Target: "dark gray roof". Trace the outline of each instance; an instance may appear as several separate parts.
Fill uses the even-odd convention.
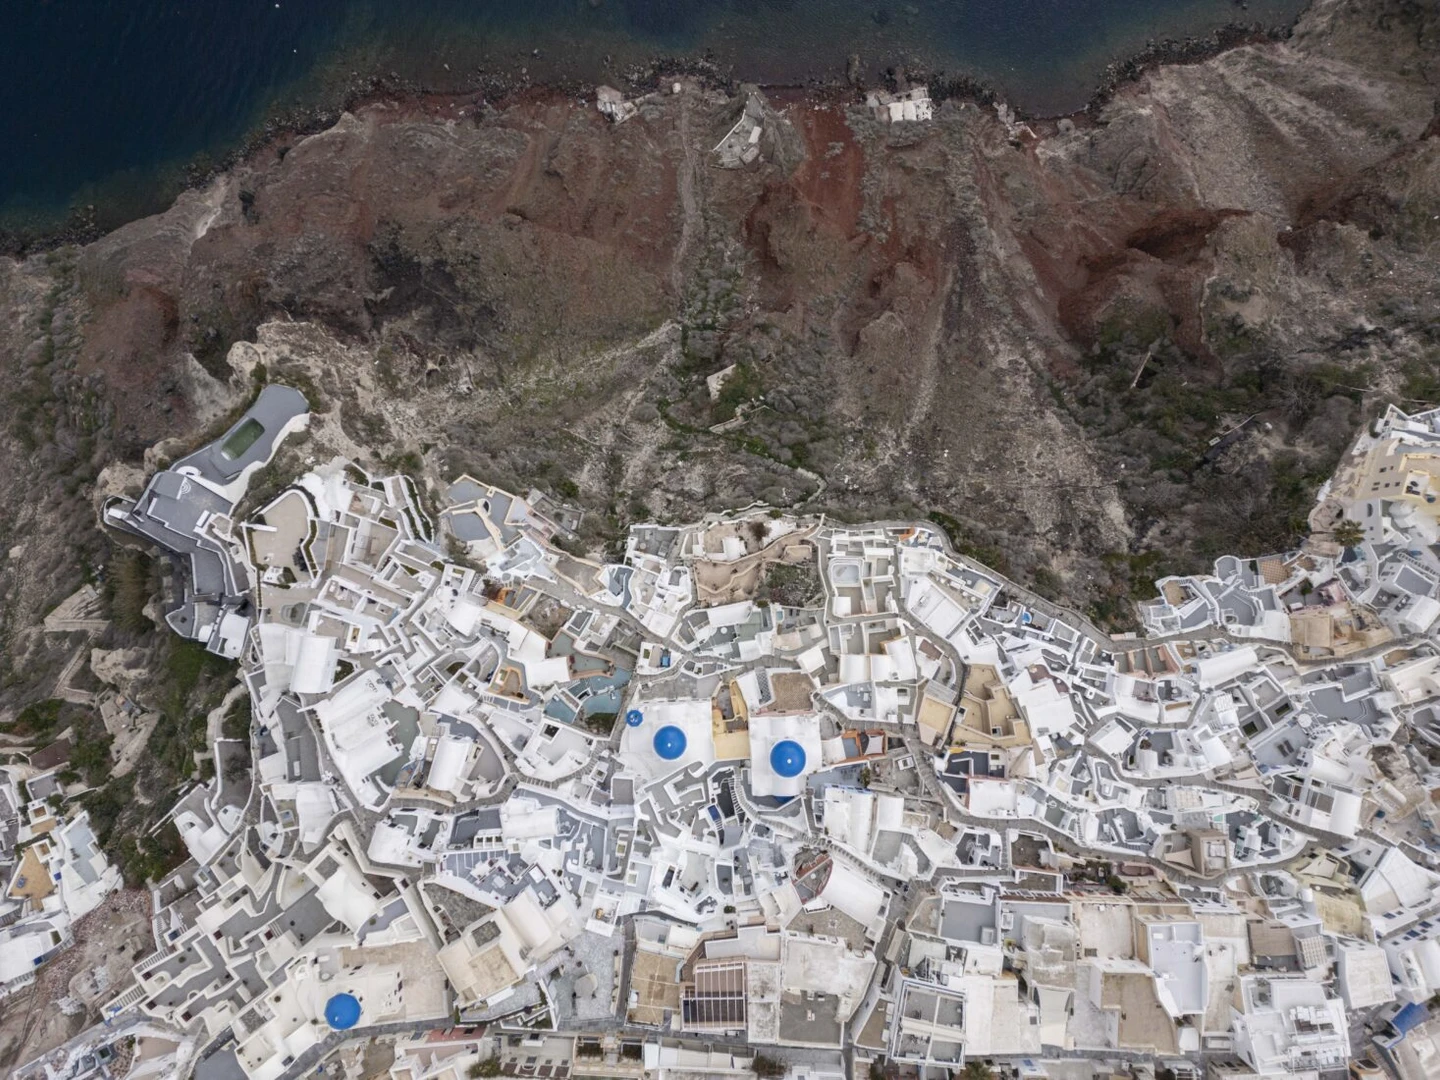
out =
[[[487,490],[471,480],[462,478],[453,483],[447,491],[447,497],[451,504],[457,505],[474,501],[483,497]]]
[[[276,441],[285,425],[308,411],[308,403],[300,392],[288,386],[273,384],[266,386],[248,410],[224,435],[177,463],[177,466],[193,466],[207,479],[223,484],[231,481],[250,465],[268,460],[274,450]],[[231,457],[223,449],[234,434],[253,419],[263,427],[260,436],[238,455]]]
[[[489,534],[475,514],[468,512],[463,512],[450,515],[448,519],[451,528],[458,539],[468,542],[480,540],[486,538]]]
[[[227,485],[247,468],[269,459],[286,424],[309,411],[304,396],[288,386],[271,385],[264,388],[243,417],[220,438],[153,476],[139,500],[121,517],[110,520],[164,548],[188,562],[189,578],[183,600],[166,618],[176,632],[193,639],[201,638],[201,626],[220,623],[208,617],[218,609],[238,608],[246,601],[247,585],[242,570],[224,546],[209,537],[196,534],[196,527],[205,515],[228,515],[234,507],[227,497],[206,484]],[[259,425],[259,433],[236,453],[227,452],[227,443],[246,425]],[[206,645],[216,649],[214,636]]]

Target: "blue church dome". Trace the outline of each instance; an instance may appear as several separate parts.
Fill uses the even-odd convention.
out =
[[[673,725],[667,725],[660,728],[655,734],[653,740],[653,747],[657,755],[664,760],[671,761],[676,760],[684,754],[687,746],[687,739],[684,732],[679,728]]]
[[[774,744],[770,754],[770,763],[773,770],[778,776],[785,778],[794,778],[804,770],[806,763],[806,754],[802,746],[793,740],[786,739]]]
[[[361,1006],[357,998],[351,994],[342,992],[331,997],[325,1007],[325,1018],[329,1026],[335,1030],[344,1030],[354,1027],[360,1018]]]

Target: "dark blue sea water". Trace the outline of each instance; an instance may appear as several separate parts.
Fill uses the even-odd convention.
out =
[[[774,83],[843,74],[848,54],[859,53],[869,71],[899,62],[976,77],[997,87],[1016,105],[1033,112],[1066,112],[1084,103],[1106,62],[1141,50],[1149,39],[1204,34],[1230,21],[1287,22],[1303,8],[1305,0],[1250,0],[1246,10],[1227,0],[506,0],[21,0],[0,2],[0,223],[54,221],[74,205],[95,204],[105,225],[156,210],[173,198],[182,166],[201,155],[222,156],[277,108],[334,99],[355,73],[394,73],[439,89],[460,89],[480,71],[604,80],[607,70],[660,53],[710,53],[742,78]]]

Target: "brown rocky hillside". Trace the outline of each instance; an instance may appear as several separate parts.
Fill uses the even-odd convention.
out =
[[[1095,115],[1009,127],[993,109],[947,101],[928,127],[885,128],[855,106],[772,95],[759,165],[721,170],[709,150],[740,113],[741,100],[695,84],[645,100],[637,117],[618,128],[576,99],[538,92],[495,106],[470,98],[367,105],[320,135],[280,141],[159,217],[138,221],[93,244],[0,263],[0,362],[6,422],[0,433],[0,716],[46,695],[76,641],[38,628],[43,614],[114,557],[94,522],[97,496],[140,481],[148,447],[172,452],[245,402],[259,373],[300,385],[324,412],[293,461],[341,452],[374,456],[438,480],[466,469],[520,489],[539,485],[585,506],[588,545],[602,550],[633,520],[679,518],[758,499],[860,518],[938,513],[963,543],[1039,589],[1123,625],[1131,592],[1163,566],[1200,565],[1219,551],[1282,548],[1300,536],[1314,485],[1364,417],[1384,401],[1440,398],[1440,16],[1433,1],[1318,0],[1288,41],[1240,47],[1199,64],[1159,68],[1124,87]],[[717,401],[705,392],[705,375],[738,365]]]

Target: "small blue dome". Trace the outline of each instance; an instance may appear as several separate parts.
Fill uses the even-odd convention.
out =
[[[656,753],[660,758],[669,761],[676,760],[684,754],[687,746],[687,740],[683,730],[670,724],[660,728],[655,734],[653,740],[653,746]]]
[[[329,1026],[335,1030],[346,1030],[355,1026],[361,1015],[361,1005],[357,998],[350,994],[342,992],[334,995],[328,1001],[325,1008],[325,1018]]]
[[[771,750],[770,763],[774,773],[785,778],[794,778],[804,770],[806,763],[806,752],[796,741],[787,739],[776,743]]]
[[[632,708],[626,712],[625,717],[626,724],[631,727],[639,727],[643,721],[643,714],[641,710]]]

